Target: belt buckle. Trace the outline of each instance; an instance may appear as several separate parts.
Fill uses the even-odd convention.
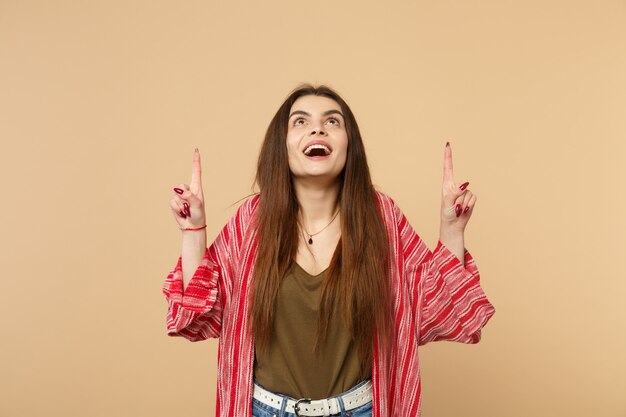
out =
[[[295,415],[298,417],[302,417],[299,413],[300,409],[299,407],[299,403],[302,402],[310,403],[313,400],[310,398],[303,398],[296,400],[294,407]]]

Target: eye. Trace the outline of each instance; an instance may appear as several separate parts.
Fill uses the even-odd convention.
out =
[[[337,125],[340,125],[340,123],[338,119],[333,117],[328,120],[330,121],[334,121],[335,123],[333,124]]]
[[[304,119],[302,118],[296,118],[293,123],[294,126],[298,125],[298,121],[304,121]]]

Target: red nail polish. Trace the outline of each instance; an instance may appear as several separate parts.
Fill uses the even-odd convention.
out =
[[[179,211],[180,216],[184,218],[185,217],[186,217],[185,213],[184,213],[181,211]]]
[[[459,217],[461,213],[461,208],[460,204],[457,204],[455,207],[456,217]]]
[[[178,188],[174,188],[173,190],[180,195],[181,193],[182,195],[184,191],[182,189]]]
[[[469,210],[469,206],[465,208],[463,212],[465,213],[466,212]]]
[[[466,182],[462,184],[458,187],[462,190],[465,190],[469,184],[469,182]]]

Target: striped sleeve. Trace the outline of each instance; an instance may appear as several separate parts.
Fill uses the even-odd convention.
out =
[[[439,241],[434,251],[430,251],[403,214],[396,205],[396,215],[405,270],[416,321],[419,325],[419,346],[434,341],[453,341],[470,344],[479,342],[481,338],[481,330],[493,315],[495,310],[480,285],[480,275],[474,260],[469,251],[464,249],[464,266],[458,258],[444,245]]]
[[[182,254],[178,259],[176,266],[166,277],[162,290],[168,304],[166,319],[168,336],[181,336],[193,342],[219,337],[222,325],[223,297],[224,282],[231,274],[231,246],[234,242],[233,236],[237,236],[237,227],[242,210],[240,208],[223,228],[212,244],[207,248],[204,256],[189,282],[187,287],[183,289],[182,265]]]
[[[222,309],[219,291],[219,285],[220,267],[210,258],[210,248],[206,249],[205,255],[187,286],[183,292],[182,265],[182,256],[179,256],[176,266],[168,275],[163,286],[163,291],[168,304],[166,319],[168,336],[180,336],[194,342],[204,340],[211,337],[218,338],[221,330],[221,315]]]

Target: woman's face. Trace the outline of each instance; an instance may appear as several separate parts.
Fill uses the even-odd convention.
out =
[[[288,158],[290,169],[296,179],[301,179],[317,177],[323,180],[333,180],[338,177],[345,165],[347,152],[348,138],[344,118],[338,103],[332,99],[324,96],[307,95],[298,98],[293,104],[290,110],[288,122],[287,141]]]

